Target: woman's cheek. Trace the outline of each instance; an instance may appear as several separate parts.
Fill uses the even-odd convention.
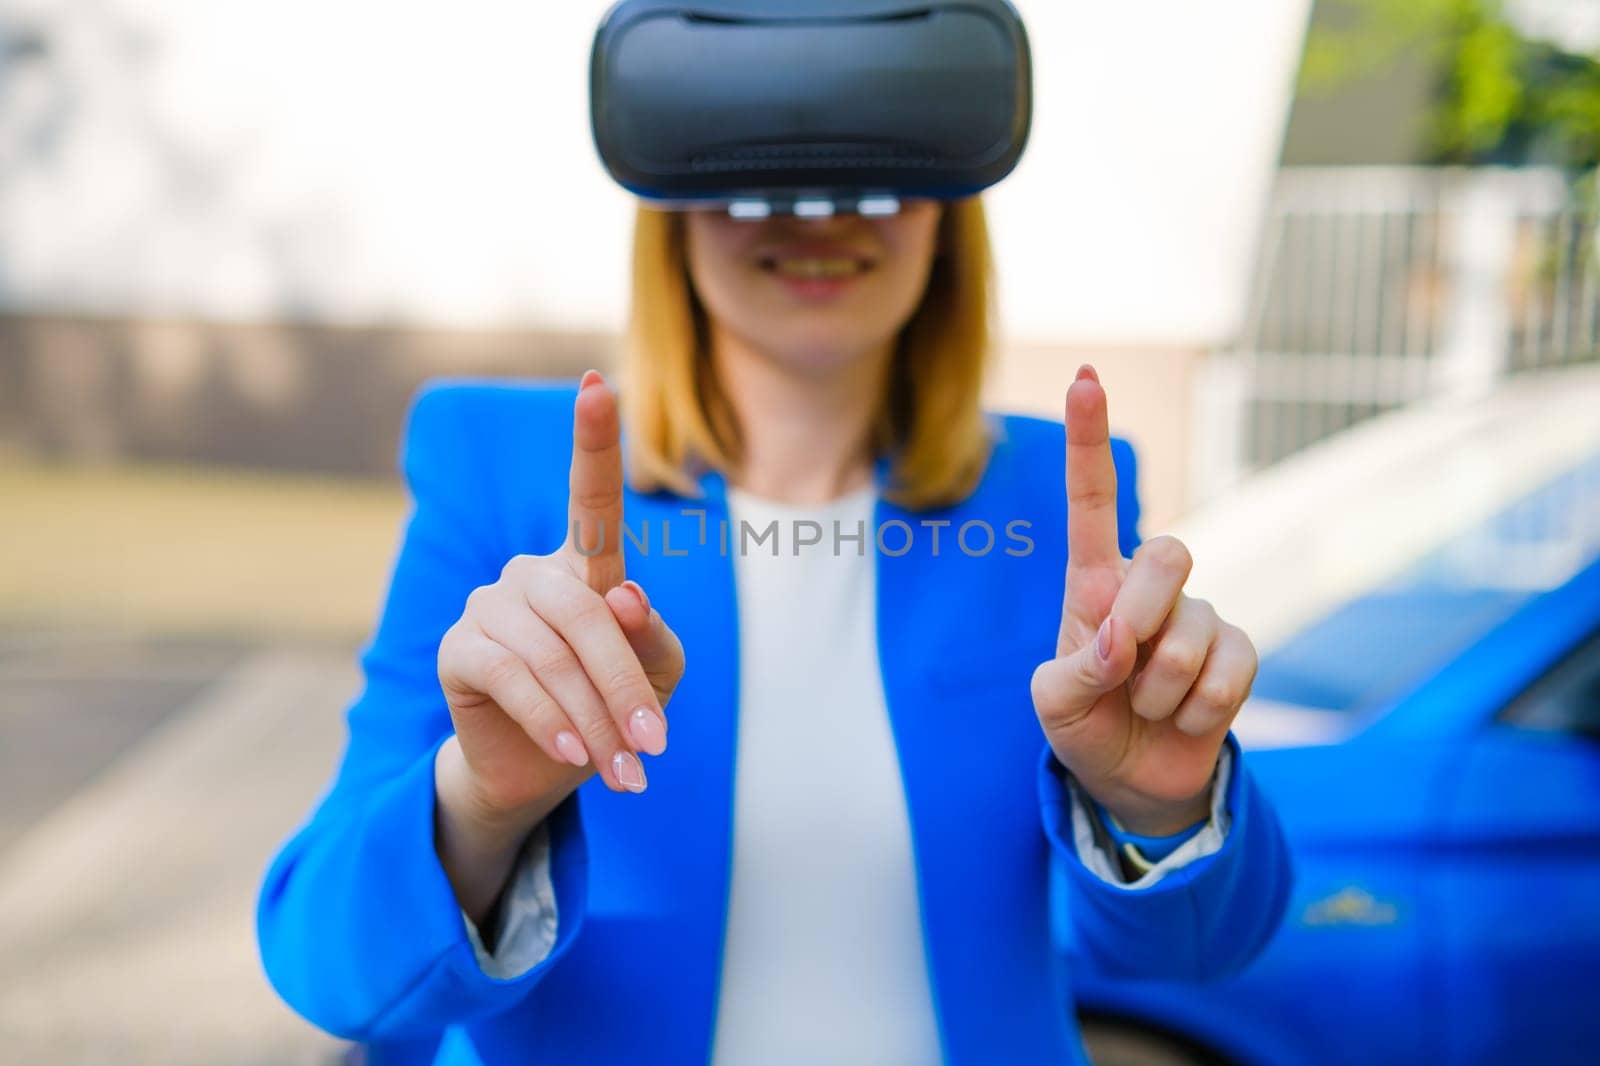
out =
[[[875,303],[900,321],[908,319],[915,310],[921,299],[928,280],[928,265],[925,258],[918,252],[895,251],[886,263],[879,279],[880,284]]]

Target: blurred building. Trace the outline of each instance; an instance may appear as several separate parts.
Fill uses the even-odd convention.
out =
[[[1191,502],[1215,498],[1241,478],[1374,415],[1403,406],[1481,398],[1510,377],[1600,358],[1600,257],[1595,176],[1600,153],[1591,115],[1600,112],[1600,67],[1592,54],[1600,35],[1593,5],[1546,0],[1480,1],[1412,8],[1373,0],[1319,0],[1312,17],[1301,76],[1262,233],[1248,308],[1235,338],[1206,361],[1198,388],[1202,406],[1189,485]]]

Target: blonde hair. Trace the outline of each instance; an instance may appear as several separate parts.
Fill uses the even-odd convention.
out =
[[[955,503],[972,493],[983,473],[992,443],[980,406],[980,394],[992,355],[993,267],[982,201],[974,197],[946,204],[940,223],[935,258],[921,302],[899,335],[884,401],[871,428],[875,448],[891,457],[885,497],[906,508],[923,509]],[[671,490],[687,496],[698,496],[697,473],[708,467],[727,473],[740,459],[741,437],[733,409],[711,370],[706,313],[688,279],[684,215],[640,205],[635,219],[632,272],[632,307],[623,355],[621,400],[628,445],[629,480],[638,491]]]

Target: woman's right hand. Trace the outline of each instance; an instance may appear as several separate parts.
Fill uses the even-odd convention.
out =
[[[667,744],[664,709],[686,666],[682,645],[635,582],[625,580],[622,549],[623,487],[619,416],[615,396],[596,371],[585,373],[575,404],[567,539],[553,555],[513,557],[493,584],[474,589],[459,620],[446,632],[439,647],[438,674],[456,730],[436,759],[441,857],[449,871],[453,850],[458,864],[504,866],[526,833],[595,771],[612,790],[640,792],[647,784],[639,753],[660,754]]]

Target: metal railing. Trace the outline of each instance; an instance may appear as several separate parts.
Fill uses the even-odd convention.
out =
[[[1286,168],[1278,174],[1264,226],[1246,316],[1237,342],[1206,361],[1198,382],[1191,502],[1202,503],[1246,475],[1380,413],[1436,396],[1480,396],[1506,375],[1600,357],[1600,278],[1594,209],[1576,204],[1561,173],[1544,168]]]

